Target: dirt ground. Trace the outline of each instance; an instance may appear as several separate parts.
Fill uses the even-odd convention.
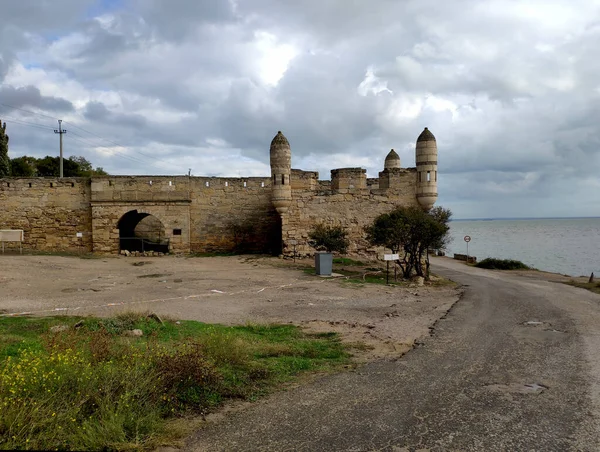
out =
[[[367,344],[357,348],[359,358],[368,359],[399,356],[411,348],[414,342],[428,333],[429,328],[459,299],[460,290],[451,285],[439,287],[402,287],[373,284],[364,285],[348,282],[345,277],[324,278],[304,273],[301,266],[311,265],[309,261],[295,263],[268,257],[245,256],[194,258],[164,256],[154,258],[112,257],[84,259],[77,257],[0,255],[0,320],[7,315],[82,315],[111,316],[124,311],[150,311],[175,319],[188,319],[211,323],[233,324],[254,323],[291,323],[316,331],[336,331],[347,341]]]

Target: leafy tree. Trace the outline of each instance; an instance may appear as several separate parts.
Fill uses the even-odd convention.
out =
[[[428,211],[429,215],[439,222],[449,227],[449,224],[452,214],[451,210],[441,206],[437,206]],[[439,241],[435,242],[431,245],[431,249],[443,250],[451,243],[452,239],[449,234],[445,234]]]
[[[36,165],[37,159],[33,157],[25,156],[11,159],[11,177],[35,177],[36,173]]]
[[[33,157],[25,156],[17,158],[11,160],[12,169],[10,174],[14,177],[60,177],[60,157],[47,156],[39,159]],[[65,177],[89,177],[97,175],[106,175],[109,174],[100,167],[94,169],[91,163],[83,157],[79,156],[72,156],[63,160],[63,172]]]
[[[10,160],[8,156],[8,146],[9,138],[6,134],[6,123],[2,124],[2,121],[0,121],[0,177],[5,177],[10,175]]]
[[[314,226],[310,232],[309,237],[312,241],[311,246],[318,250],[325,250],[328,252],[334,252],[345,253],[349,245],[349,241],[347,237],[347,232],[341,225],[333,226],[325,225],[321,223]]]
[[[36,170],[37,176],[42,177],[58,177],[60,174],[60,163],[58,157],[47,156],[43,158],[37,159],[36,164]]]
[[[396,262],[400,267],[405,278],[409,278],[414,273],[419,276],[429,277],[429,262],[428,249],[445,241],[449,230],[448,222],[452,213],[446,209],[437,209],[432,213],[428,213],[417,207],[398,207],[389,213],[383,214],[377,217],[371,226],[365,228],[367,238],[372,245],[385,247],[391,249],[393,253],[402,254],[402,258]],[[425,256],[425,266],[422,265]]]
[[[108,175],[107,171],[104,171],[102,167],[98,167],[94,169],[92,165],[85,157],[81,156],[72,156],[67,159],[77,164],[79,168],[78,172],[78,176],[83,177],[89,177],[97,175]]]

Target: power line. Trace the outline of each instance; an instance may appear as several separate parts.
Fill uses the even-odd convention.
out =
[[[62,121],[66,124],[69,124],[70,127],[74,127],[84,132],[94,136],[102,140],[122,148],[127,149],[128,147],[120,144],[116,142],[103,137],[97,134],[67,121]],[[29,110],[24,109],[11,105],[0,102],[0,105],[17,110],[27,113],[55,120],[59,118],[57,118],[47,115]],[[133,149],[133,152],[137,153],[145,157],[156,161],[157,162],[161,162],[173,168],[181,169],[182,167],[179,166],[167,161],[148,154],[146,154],[140,151]],[[52,130],[55,128],[39,125],[36,127],[42,128],[46,128]],[[138,160],[139,163],[146,164],[144,161]],[[98,146],[103,147],[108,148],[105,146]]]
[[[116,142],[102,137],[81,127],[69,122],[68,124],[72,127],[74,127],[85,132],[95,136],[107,142],[112,144],[124,148],[128,148]],[[154,156],[146,154],[140,151],[134,149],[133,151],[143,156],[157,161],[158,162],[162,162],[174,168],[181,169],[179,166],[158,158]]]
[[[108,148],[110,147],[95,144],[87,141],[87,137],[83,137],[83,136],[76,133],[71,130],[70,134],[81,138],[76,140],[91,147],[108,149],[110,152],[127,159],[135,163],[144,164],[148,163],[134,157],[128,155],[113,148]],[[71,138],[74,139],[76,138]]]
[[[47,115],[40,113],[35,112],[28,110],[27,110],[14,106],[0,102],[0,105],[28,113],[44,117],[55,120],[57,120],[57,118]]]
[[[2,116],[1,120],[2,119],[9,123],[13,123],[17,124],[22,125],[38,128],[46,130],[53,130],[53,127],[41,125],[42,124],[32,123],[25,121],[15,119],[3,116]]]

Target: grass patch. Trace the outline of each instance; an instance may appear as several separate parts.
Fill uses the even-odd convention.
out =
[[[476,267],[481,268],[487,269],[506,270],[530,270],[530,267],[520,261],[507,259],[486,258],[475,265]]]
[[[565,284],[589,290],[589,291],[600,294],[600,281],[596,282],[588,283],[590,282],[579,282],[573,279],[569,281],[565,283]]]
[[[128,313],[111,318],[43,317],[9,317],[0,319],[0,449],[18,449],[115,450],[151,448],[170,438],[174,420],[207,412],[229,399],[252,400],[303,372],[332,370],[349,361],[349,355],[335,334],[308,334],[291,325],[248,325],[232,327],[149,317],[145,314]],[[143,337],[128,337],[124,332],[141,328]],[[66,330],[52,334],[50,328],[57,325],[68,326]]]
[[[334,258],[333,260],[333,264],[343,265],[350,266],[365,266],[366,264],[360,261],[348,258],[342,257],[338,257],[340,258]]]

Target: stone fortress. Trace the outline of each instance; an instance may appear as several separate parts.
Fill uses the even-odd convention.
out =
[[[402,168],[398,154],[393,149],[387,156],[379,178],[370,179],[363,168],[344,168],[331,170],[331,181],[320,180],[317,172],[291,169],[291,145],[280,131],[272,141],[270,151],[271,177],[226,178],[222,177],[162,176],[101,176],[89,178],[0,178],[0,229],[24,229],[24,249],[43,251],[95,252],[116,254],[123,250],[152,250],[174,253],[239,252],[285,254],[309,255],[315,253],[308,243],[308,233],[316,223],[341,224],[348,231],[351,242],[348,254],[367,254],[373,251],[365,240],[364,226],[371,224],[375,217],[400,205],[417,205],[430,210],[437,198],[437,147],[435,137],[426,127],[416,141],[416,168]]]

